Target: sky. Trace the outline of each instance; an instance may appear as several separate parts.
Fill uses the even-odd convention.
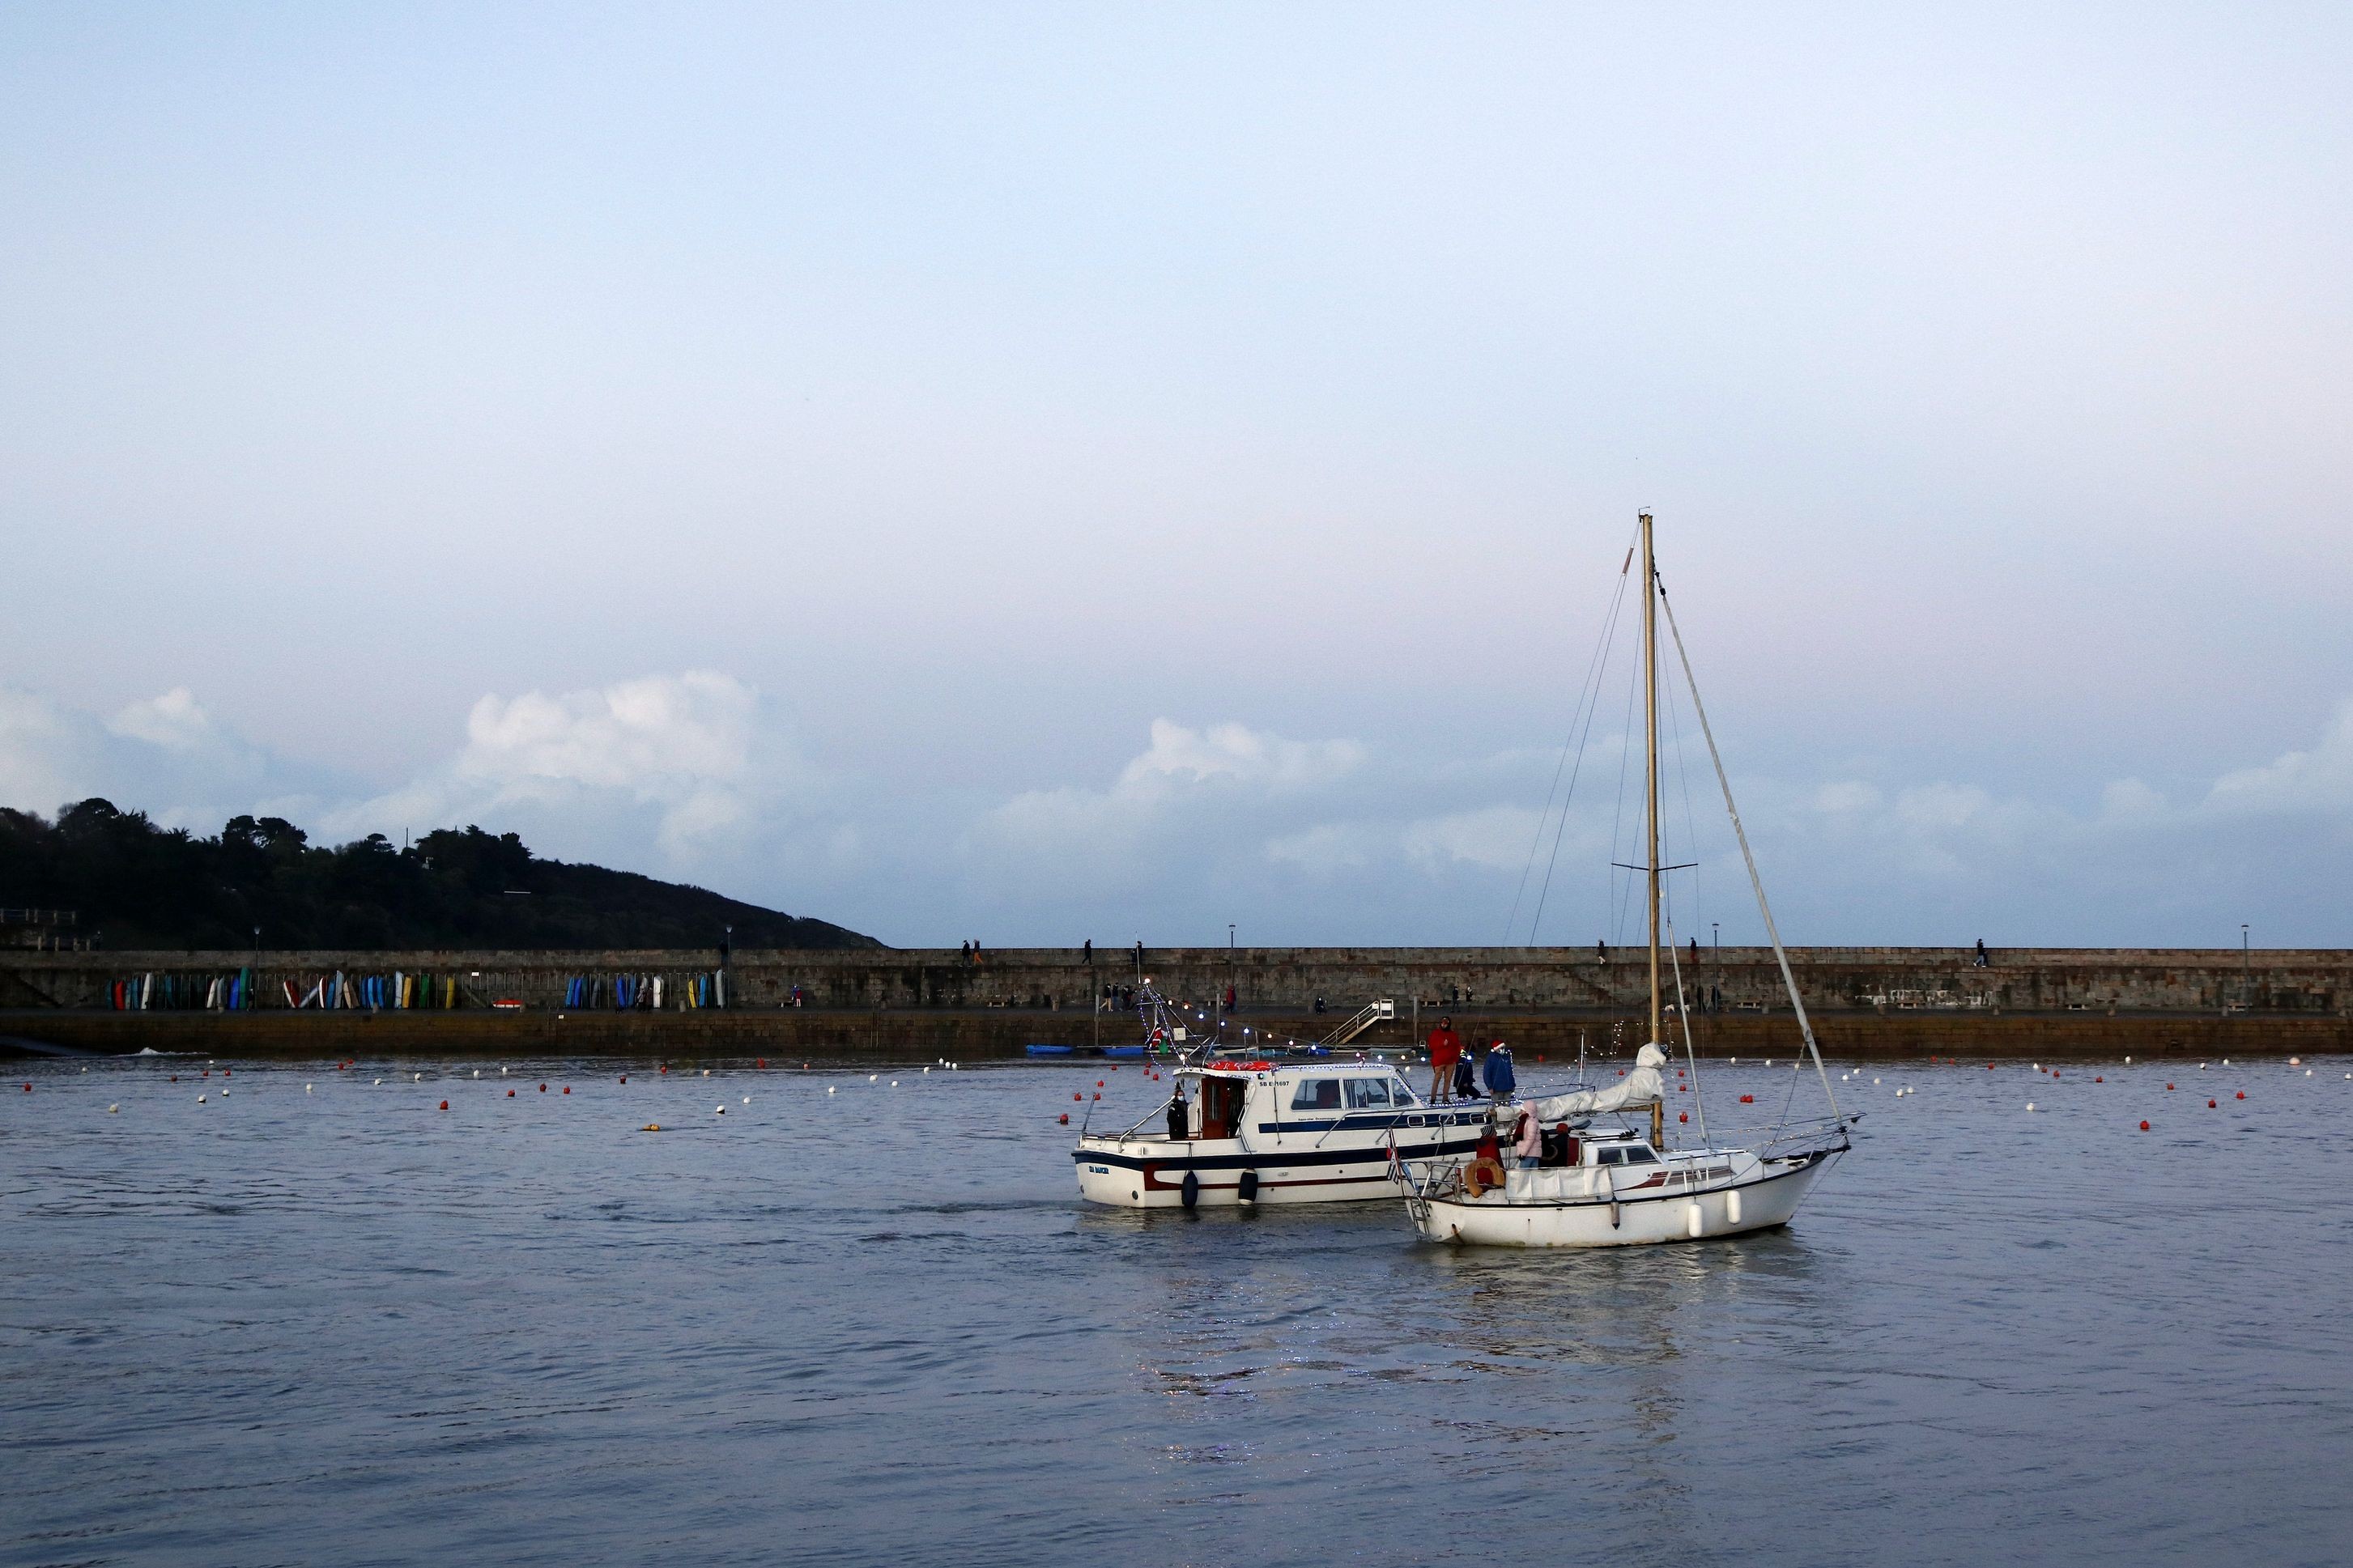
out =
[[[328,839],[478,822],[554,856],[642,869],[910,944],[1130,942],[1575,943],[1627,939],[1624,639],[1589,726],[1579,696],[1642,508],[1784,935],[1795,942],[2228,946],[2353,944],[2353,15],[2337,6],[102,6],[15,4],[0,27],[0,804],[46,812],[92,793],[202,833],[243,810],[287,815]],[[1685,700],[1667,790],[1678,929],[1744,942],[1761,931]],[[1587,735],[1566,816],[1545,814],[1569,734]]]

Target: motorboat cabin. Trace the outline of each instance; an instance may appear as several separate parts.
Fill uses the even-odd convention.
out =
[[[1394,1167],[1468,1155],[1493,1121],[1486,1101],[1431,1106],[1385,1060],[1217,1060],[1171,1068],[1172,1095],[1142,1121],[1123,1131],[1083,1131],[1073,1152],[1083,1198],[1129,1207],[1187,1207],[1249,1203],[1321,1203],[1395,1197]]]

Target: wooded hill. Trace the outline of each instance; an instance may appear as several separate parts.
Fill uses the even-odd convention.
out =
[[[161,826],[96,797],[60,809],[54,823],[36,814],[0,807],[0,905],[78,910],[75,932],[111,949],[243,949],[259,945],[272,949],[716,949],[730,924],[736,948],[879,948],[875,940],[817,919],[793,917],[696,888],[590,865],[536,858],[515,834],[491,835],[477,826],[433,831],[403,848],[379,834],[336,847],[311,847],[305,831],[279,817],[236,816],[212,837]]]

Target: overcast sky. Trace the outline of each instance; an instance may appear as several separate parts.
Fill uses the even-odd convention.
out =
[[[902,942],[1525,942],[1537,823],[1638,508],[1655,510],[1663,567],[1788,935],[1794,941],[2199,945],[2353,943],[2353,14],[2341,7],[697,7],[12,6],[0,32],[0,803],[45,810],[92,792],[198,829],[267,806],[332,837],[480,821],[554,854],[685,879]],[[1539,941],[1629,935],[1609,895],[1623,650],[1561,840]],[[1755,935],[1686,713],[1683,924]]]

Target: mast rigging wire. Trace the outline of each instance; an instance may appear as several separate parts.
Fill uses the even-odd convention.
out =
[[[1505,944],[1509,946],[1525,889],[1561,778],[1574,742],[1576,765],[1568,770],[1568,794],[1561,802],[1561,813],[1537,905],[1529,931],[1528,945],[1534,946],[1557,854],[1598,705],[1608,657],[1623,603],[1633,552],[1630,545],[1583,682],[1544,809],[1539,819],[1504,932]],[[1579,733],[1578,714],[1583,714],[1583,731]]]

